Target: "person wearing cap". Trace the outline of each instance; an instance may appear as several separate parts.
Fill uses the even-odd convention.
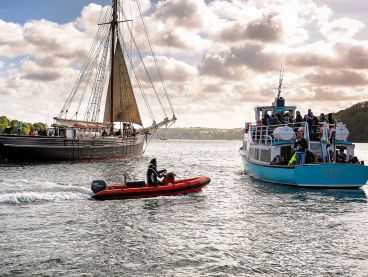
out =
[[[308,144],[307,140],[303,137],[303,133],[302,132],[298,132],[297,134],[297,138],[294,144],[294,148],[296,152],[296,163],[299,164],[303,164],[305,163],[306,153],[307,149],[308,151]]]
[[[162,178],[166,172],[165,168],[164,170],[157,171],[157,161],[155,158],[151,160],[148,166],[147,175],[147,181],[148,185],[153,186],[157,186],[161,185],[161,183],[158,179],[158,178]]]

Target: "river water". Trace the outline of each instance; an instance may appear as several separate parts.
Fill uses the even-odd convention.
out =
[[[368,189],[352,190],[314,190],[282,186],[256,181],[243,173],[242,162],[238,152],[241,141],[180,141],[171,140],[151,142],[142,158],[134,161],[102,161],[90,163],[64,163],[0,166],[0,276],[368,276],[368,210],[367,199]],[[157,157],[159,169],[165,168],[183,178],[205,174],[213,180],[201,193],[183,196],[115,201],[99,201],[91,200],[90,184],[93,179],[104,179],[111,183],[120,183],[126,173],[131,180],[144,179],[147,164],[152,157]],[[357,154],[368,162],[368,144],[357,144]]]

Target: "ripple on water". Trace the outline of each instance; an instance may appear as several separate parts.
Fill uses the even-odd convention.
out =
[[[368,223],[367,190],[312,190],[281,186],[257,181],[243,173],[241,160],[238,153],[240,142],[226,141],[155,141],[142,158],[132,161],[112,161],[88,163],[61,163],[0,167],[0,234],[2,241],[0,256],[0,276],[75,276],[80,275],[107,276],[318,276],[365,276],[368,269],[365,257],[368,250],[368,241],[365,228]],[[182,178],[198,175],[208,175],[212,180],[202,193],[184,196],[162,197],[121,201],[91,201],[89,187],[92,179],[104,179],[111,183],[119,183],[127,173],[129,179],[144,180],[147,163],[154,157],[158,159],[159,167],[175,172]],[[358,145],[358,151],[368,159],[368,146]]]

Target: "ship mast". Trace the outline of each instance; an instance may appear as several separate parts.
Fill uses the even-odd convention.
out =
[[[110,133],[113,134],[114,130],[114,108],[113,110],[114,104],[114,93],[113,95],[114,87],[113,89],[114,83],[114,63],[115,43],[115,35],[116,29],[118,22],[117,5],[117,1],[119,0],[112,0],[112,9],[113,7],[112,21],[110,22],[111,26],[111,32],[112,36],[111,43],[111,74],[110,79],[111,77],[110,85],[111,83],[110,89],[111,99],[110,103],[111,107],[110,112],[110,121],[111,125],[110,129]]]

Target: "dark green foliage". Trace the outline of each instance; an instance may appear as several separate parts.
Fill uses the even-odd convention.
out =
[[[11,129],[11,133],[14,134],[28,135],[29,134],[31,130],[35,130],[39,131],[39,130],[47,128],[46,124],[40,122],[35,124],[19,121],[15,119],[13,120],[8,119],[6,116],[0,116],[0,134],[4,132],[5,128],[10,127]]]
[[[10,126],[10,122],[6,116],[0,116],[0,133],[2,133],[5,129],[6,128]]]
[[[349,140],[356,142],[368,142],[368,101],[364,101],[366,102],[361,102],[350,107],[344,110],[339,111],[335,114],[335,118],[339,119],[346,124],[348,129],[350,133]]]

